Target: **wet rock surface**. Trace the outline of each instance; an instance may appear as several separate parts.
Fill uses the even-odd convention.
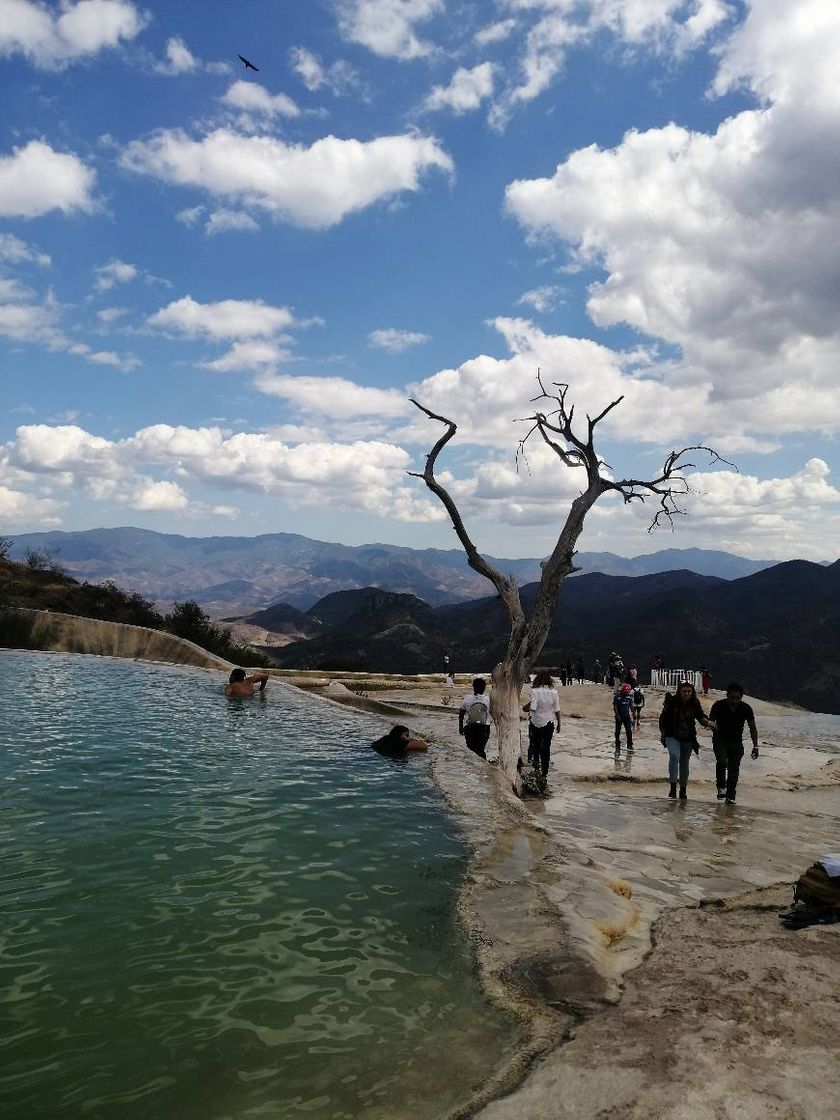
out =
[[[435,711],[429,689],[390,692],[405,711],[416,705],[416,722],[436,743],[435,776],[475,840],[476,870],[462,900],[466,923],[477,932],[482,970],[504,999],[518,1000],[532,1061],[512,1064],[486,1105],[477,1100],[463,1114],[494,1120],[538,1120],[635,1117],[828,1120],[837,1116],[840,1040],[840,924],[793,932],[781,928],[777,916],[790,902],[792,882],[820,855],[840,848],[840,720],[758,701],[754,704],[762,746],[759,760],[744,761],[736,806],[717,802],[711,739],[704,736],[699,759],[693,759],[687,802],[667,798],[666,759],[654,721],[662,699],[648,693],[648,713],[629,760],[624,749],[616,759],[607,690],[586,684],[561,690],[563,729],[552,745],[551,797],[508,806],[508,824],[500,833],[496,806],[509,797],[497,771],[463,750],[455,711]],[[507,1087],[517,1067],[525,1075],[516,1087]]]

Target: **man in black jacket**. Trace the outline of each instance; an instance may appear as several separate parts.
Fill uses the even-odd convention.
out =
[[[713,735],[713,746],[716,762],[717,799],[725,799],[727,804],[734,804],[741,760],[744,752],[743,741],[744,726],[748,724],[753,745],[750,758],[755,759],[759,757],[757,728],[752,707],[743,701],[743,686],[732,681],[727,687],[725,700],[718,700],[712,706],[709,717],[717,725]]]

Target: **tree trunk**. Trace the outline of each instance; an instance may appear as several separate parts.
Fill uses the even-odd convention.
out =
[[[499,755],[499,763],[516,793],[521,793],[521,784],[517,767],[517,763],[521,756],[521,689],[524,679],[515,667],[504,661],[496,666],[491,676],[492,686],[490,701],[490,709],[498,737]]]

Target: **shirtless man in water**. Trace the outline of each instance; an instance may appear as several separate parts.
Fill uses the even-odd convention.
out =
[[[225,695],[230,698],[251,697],[254,693],[254,685],[259,683],[259,691],[264,692],[270,674],[264,672],[247,676],[243,668],[234,668],[230,674],[229,681],[224,690]]]

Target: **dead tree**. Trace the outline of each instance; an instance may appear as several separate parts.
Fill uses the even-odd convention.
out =
[[[712,462],[728,462],[712,449],[700,444],[669,453],[657,478],[612,480],[601,472],[609,466],[599,457],[594,444],[596,427],[624,398],[620,397],[610,403],[594,418],[587,415],[585,437],[573,430],[574,406],[567,406],[568,384],[555,382],[548,393],[540,372],[536,373],[540,391],[531,403],[548,402],[547,411],[538,410],[524,420],[532,425],[518,445],[517,460],[524,458],[528,440],[538,435],[568,467],[586,471],[586,488],[574,499],[550,556],[544,560],[535,603],[529,619],[524,614],[516,578],[504,575],[480,554],[469,534],[453,498],[434,475],[438,456],[456,433],[458,425],[411,398],[411,402],[426,415],[447,427],[428,454],[423,473],[409,472],[413,477],[421,478],[445,508],[468,559],[469,566],[492,582],[506,610],[510,631],[505,655],[492,672],[491,715],[497,730],[501,764],[517,793],[521,790],[516,767],[520,752],[520,693],[542,650],[555,615],[561,587],[566,577],[579,569],[574,564],[575,547],[590,509],[602,495],[613,490],[621,495],[625,503],[655,499],[658,504],[647,531],[686,512],[678,502],[690,491],[684,472],[695,465],[685,460],[689,452],[705,452]]]

